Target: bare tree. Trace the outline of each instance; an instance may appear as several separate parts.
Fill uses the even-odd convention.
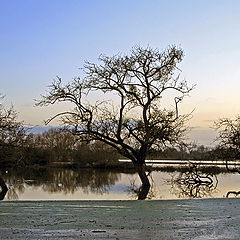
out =
[[[219,141],[218,147],[224,150],[228,158],[240,158],[240,116],[237,116],[236,119],[231,120],[233,119],[224,118],[215,123],[215,127],[218,131],[219,129],[219,134],[217,138],[218,143]]]
[[[225,159],[226,163],[226,167],[228,171],[236,173],[240,173],[239,165],[237,161],[235,164],[231,164],[231,168],[229,165],[229,160],[235,160],[240,159],[240,116],[237,116],[236,119],[223,118],[216,122],[215,123],[215,128],[220,131],[217,137],[218,144],[217,148],[221,158]]]
[[[23,126],[22,127],[22,122],[17,121],[17,114],[15,110],[11,107],[8,109],[4,108],[2,104],[0,102],[0,147],[10,147],[18,145],[19,143],[23,141],[25,136],[26,132]],[[4,98],[2,97],[4,96],[0,95],[0,99]]]
[[[137,47],[134,47],[129,55],[118,55],[111,57],[100,55],[98,64],[86,62],[83,68],[85,75],[84,79],[76,78],[71,82],[65,85],[62,84],[62,80],[58,77],[50,86],[49,91],[36,105],[44,106],[61,102],[70,102],[75,105],[75,109],[71,111],[61,112],[46,121],[48,123],[57,117],[61,117],[63,123],[82,141],[101,141],[111,146],[115,149],[123,156],[131,160],[137,171],[142,182],[144,188],[149,189],[150,185],[148,178],[145,172],[145,161],[147,154],[151,148],[162,148],[163,146],[176,144],[183,136],[186,129],[184,125],[188,117],[187,115],[179,115],[178,109],[178,105],[182,100],[193,88],[188,86],[185,80],[180,80],[177,64],[182,61],[183,53],[181,49],[174,46],[170,46],[166,50],[161,52],[157,49]],[[173,106],[167,109],[163,107],[162,102],[165,93],[169,93],[173,101]],[[86,100],[94,95],[104,99],[108,96],[113,100],[89,101]],[[119,99],[116,105],[116,99]]]
[[[220,131],[219,132],[219,133],[216,140],[218,141],[218,149],[219,147],[221,153],[221,157],[226,160],[226,167],[228,171],[234,173],[238,173],[240,174],[239,162],[237,160],[235,163],[229,164],[229,160],[235,160],[240,159],[240,116],[237,116],[236,119],[223,118],[221,119],[217,122],[215,122],[215,128]],[[230,191],[226,194],[226,198],[232,195],[238,196],[240,193],[240,191]]]

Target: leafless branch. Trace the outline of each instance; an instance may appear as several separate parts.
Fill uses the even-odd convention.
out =
[[[60,76],[49,86],[49,90],[36,105],[41,106],[46,106],[61,102],[71,102],[75,107],[75,109],[57,114],[47,120],[47,124],[56,118],[61,117],[64,124],[84,141],[101,141],[115,148],[119,153],[128,158],[136,165],[144,166],[147,152],[156,145],[163,147],[168,144],[174,144],[182,138],[186,129],[184,125],[187,120],[188,116],[179,114],[178,105],[188,93],[192,90],[194,86],[189,87],[186,81],[180,79],[178,63],[182,61],[183,55],[183,50],[174,46],[169,46],[166,50],[161,52],[157,49],[147,48],[136,46],[132,50],[129,55],[116,55],[111,57],[100,55],[98,64],[86,62],[83,68],[85,75],[82,79],[76,78],[71,82],[64,85]],[[175,91],[177,96],[173,100],[175,106],[174,110],[161,109],[161,104],[163,93],[167,93],[169,90]],[[106,100],[89,104],[87,100],[92,93],[97,94],[99,93],[105,96],[117,96],[119,100],[119,105],[113,104]],[[146,174],[144,175],[142,167],[137,167],[139,170],[139,175],[142,181],[148,182]]]

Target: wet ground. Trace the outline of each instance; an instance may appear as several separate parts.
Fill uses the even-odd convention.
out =
[[[227,199],[221,199],[170,200],[148,201],[4,201],[0,203],[0,239],[116,239],[142,239],[146,240],[155,239],[240,239],[240,199],[236,198],[232,199]]]

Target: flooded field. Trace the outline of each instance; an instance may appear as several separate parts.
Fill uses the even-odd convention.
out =
[[[9,189],[4,198],[4,201],[9,200],[132,200],[137,199],[138,190],[140,186],[139,176],[136,173],[128,171],[123,172],[113,171],[109,171],[101,169],[80,169],[76,170],[64,169],[57,169],[52,168],[48,169],[20,170],[9,169],[1,172],[2,177]],[[164,199],[205,198],[214,198],[237,197],[240,186],[240,174],[227,172],[217,173],[204,173],[200,171],[189,171],[180,172],[176,171],[167,172],[159,171],[153,171],[149,176],[151,183],[151,187],[146,199],[153,199],[157,200]]]
[[[0,217],[1,221],[0,230],[0,239],[107,239],[126,239],[147,240],[145,239],[157,240],[161,239],[168,240],[176,239],[181,240],[192,239],[196,240],[213,239],[224,240],[229,239],[239,239],[239,224],[240,220],[239,209],[239,199],[224,199],[169,200],[149,201],[30,201],[7,201],[1,202],[1,208]]]

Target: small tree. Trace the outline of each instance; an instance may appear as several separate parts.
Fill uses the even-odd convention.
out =
[[[0,147],[10,147],[19,145],[23,140],[25,136],[25,132],[26,132],[23,126],[22,127],[22,123],[17,121],[17,115],[15,111],[12,107],[6,110],[0,102]],[[4,97],[0,95],[0,100]]]
[[[218,145],[216,149],[218,154],[220,155],[220,157],[226,160],[226,167],[228,171],[232,172],[236,172],[240,174],[240,170],[237,164],[234,167],[230,168],[228,162],[229,160],[234,159],[240,159],[240,116],[237,116],[236,119],[232,120],[227,118],[220,119],[219,121],[215,123],[215,128],[219,130],[219,133],[216,140],[218,141]]]
[[[119,55],[109,57],[101,55],[99,58],[100,64],[86,62],[83,68],[85,75],[84,79],[76,78],[70,83],[63,85],[60,77],[50,85],[49,91],[36,105],[43,106],[60,102],[70,102],[75,105],[75,109],[71,111],[61,112],[49,119],[47,123],[58,117],[62,117],[62,122],[82,141],[101,141],[111,146],[115,149],[123,156],[131,160],[137,171],[142,182],[142,189],[147,189],[146,194],[150,186],[148,178],[145,172],[145,164],[146,154],[153,148],[162,148],[163,146],[176,144],[183,136],[185,129],[184,124],[187,119],[186,115],[179,116],[178,105],[187,93],[188,94],[192,89],[184,80],[180,80],[178,72],[177,64],[182,61],[183,55],[183,51],[175,46],[170,46],[166,50],[161,52],[157,49],[136,47],[132,49],[131,53],[125,56]],[[168,92],[172,95],[175,92],[173,99],[174,101],[173,108],[166,109],[162,105],[162,101],[163,95]],[[104,94],[104,99],[107,95],[114,100],[104,100],[89,103],[87,99],[95,94],[94,98],[100,94]],[[139,195],[140,199],[146,198],[145,192]],[[118,99],[118,104],[115,104],[115,99]]]
[[[9,149],[18,145],[23,139],[25,135],[25,131],[20,122],[17,121],[17,115],[13,108],[12,107],[9,109],[5,109],[1,103],[0,104],[0,163],[2,163],[3,158],[4,160],[9,157],[8,153]],[[8,190],[8,187],[0,175],[0,185],[1,189],[0,196],[0,200],[3,200]],[[2,101],[3,97],[0,93],[0,98]]]
[[[215,127],[220,131],[216,140],[219,142],[218,147],[223,150],[224,154],[225,153],[223,157],[228,158],[240,158],[240,116],[239,116],[235,118],[237,119],[232,120],[227,118],[220,119],[219,121],[215,123]]]

